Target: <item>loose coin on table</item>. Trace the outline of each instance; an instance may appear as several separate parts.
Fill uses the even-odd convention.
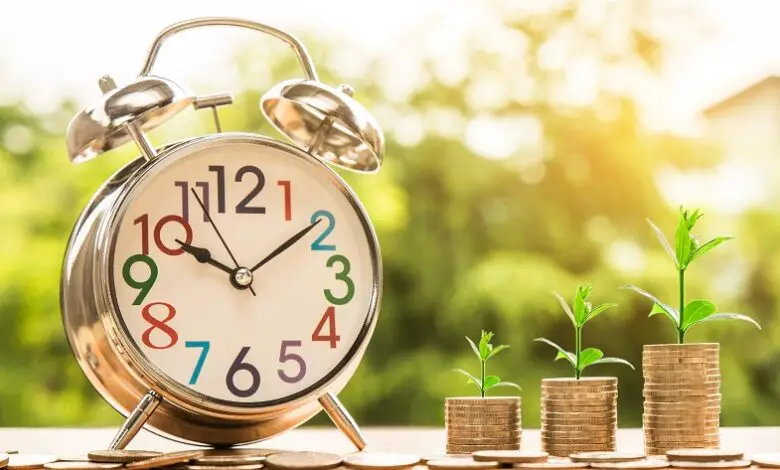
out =
[[[752,462],[748,460],[709,461],[682,461],[674,460],[669,462],[673,468],[694,469],[705,469],[709,468],[718,469],[726,469],[745,468],[750,466]]]
[[[513,467],[529,470],[576,470],[589,467],[587,463],[575,462],[564,460],[553,460],[545,462],[525,463],[514,464]]]
[[[10,470],[25,470],[40,469],[46,464],[56,461],[56,457],[51,455],[39,454],[13,454],[9,456],[9,461],[6,467]]]
[[[705,449],[695,448],[693,449],[677,449],[669,450],[666,454],[668,459],[675,461],[698,462],[729,461],[734,461],[743,459],[744,453],[718,449]]]
[[[247,470],[260,470],[264,468],[264,464],[250,464],[240,465],[220,466],[189,464],[180,466],[170,467],[171,469],[175,468],[179,470]]]
[[[752,460],[754,464],[760,467],[769,468],[780,468],[780,453],[764,453],[762,454],[757,454],[752,456]]]
[[[285,452],[266,456],[265,463],[267,466],[279,469],[297,470],[312,469],[328,469],[340,466],[342,462],[342,457],[336,454],[317,452]]]
[[[482,462],[471,459],[459,457],[452,457],[448,458],[427,461],[428,468],[436,470],[476,470],[497,468],[500,465],[496,462]]]
[[[260,464],[265,461],[266,457],[261,455],[246,454],[208,455],[208,454],[195,460],[193,465],[210,466],[232,466],[256,464]]]
[[[590,467],[595,469],[610,470],[614,469],[627,470],[650,470],[666,468],[670,466],[669,462],[666,460],[658,458],[654,458],[650,459],[625,462],[594,462],[590,464]]]
[[[432,460],[440,460],[452,458],[467,459],[471,459],[471,455],[455,454],[434,454],[430,455],[425,455],[420,458],[420,462],[426,463]]]
[[[121,463],[107,463],[84,461],[58,461],[43,465],[44,470],[111,470],[123,467]]]
[[[509,450],[484,450],[472,453],[472,458],[476,461],[487,461],[511,464],[520,463],[530,463],[543,462],[548,460],[549,454],[543,451],[531,451]]]
[[[344,457],[344,465],[349,467],[361,469],[393,469],[413,467],[420,462],[420,457],[415,455],[377,452],[358,452]]]
[[[577,462],[602,463],[603,462],[627,462],[641,460],[645,459],[645,453],[609,452],[581,452],[572,454],[569,456],[572,461]]]
[[[205,456],[227,456],[244,455],[261,456],[266,457],[278,453],[290,452],[288,450],[260,448],[247,448],[244,447],[240,448],[212,449],[204,450]]]
[[[114,463],[129,463],[143,460],[162,455],[162,452],[139,450],[96,450],[88,453],[89,460],[97,462]]]
[[[133,470],[143,470],[168,466],[176,464],[185,463],[195,460],[204,456],[204,451],[181,451],[179,452],[175,452],[167,453],[154,457],[126,464],[124,469]]]

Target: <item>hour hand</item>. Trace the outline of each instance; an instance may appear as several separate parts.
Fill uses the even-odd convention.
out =
[[[180,245],[182,250],[187,253],[192,255],[198,262],[202,263],[209,264],[227,273],[232,275],[234,270],[220,262],[212,258],[210,251],[204,248],[193,246],[176,239],[175,241]]]

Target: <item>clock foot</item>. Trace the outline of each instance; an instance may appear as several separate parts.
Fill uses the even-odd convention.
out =
[[[156,409],[163,397],[157,392],[150,390],[141,400],[134,410],[128,416],[126,420],[117,433],[109,446],[109,449],[124,449],[127,445],[135,436]]]
[[[319,398],[319,402],[325,411],[336,426],[359,450],[363,450],[366,446],[366,441],[355,421],[335,395],[331,393],[327,393]]]

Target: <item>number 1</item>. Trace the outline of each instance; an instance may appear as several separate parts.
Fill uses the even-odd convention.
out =
[[[207,356],[210,349],[210,341],[185,341],[185,347],[190,348],[203,348],[197,361],[192,375],[188,384],[192,385],[196,384],[204,364]]]

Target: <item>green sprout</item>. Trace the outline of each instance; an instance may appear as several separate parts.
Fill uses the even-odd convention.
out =
[[[602,304],[596,307],[592,306],[588,299],[592,290],[591,286],[578,286],[574,299],[572,307],[568,305],[565,299],[558,293],[554,293],[574,327],[575,333],[575,353],[567,351],[557,344],[545,338],[538,338],[534,341],[543,342],[555,348],[559,352],[554,360],[565,359],[570,363],[574,370],[576,379],[580,379],[585,368],[598,364],[617,363],[626,365],[634,369],[633,365],[624,359],[613,357],[604,357],[604,353],[596,348],[590,348],[582,349],[582,331],[585,324],[600,314],[609,309],[617,306],[617,304],[611,303]]]
[[[498,387],[513,387],[522,390],[516,383],[502,381],[497,375],[486,375],[486,364],[488,360],[503,350],[510,347],[506,345],[493,346],[490,341],[495,334],[482,330],[478,347],[468,336],[466,339],[480,362],[480,366],[481,374],[479,379],[463,369],[454,369],[454,371],[467,376],[467,384],[474,384],[480,391],[481,397],[485,397],[488,390]]]
[[[675,246],[673,250],[663,233],[652,221],[647,220],[663,247],[674,263],[678,275],[679,297],[679,307],[677,308],[665,303],[646,291],[636,286],[628,285],[622,288],[632,290],[652,301],[653,306],[649,316],[663,314],[673,322],[677,330],[679,344],[684,344],[686,332],[694,325],[715,320],[739,320],[748,322],[761,329],[760,325],[753,319],[745,315],[737,313],[718,313],[715,304],[708,300],[698,299],[685,303],[685,274],[692,262],[722,243],[732,238],[730,237],[716,237],[701,245],[692,233],[694,227],[703,214],[697,209],[692,212],[685,210],[681,205],[678,225],[675,232]]]

